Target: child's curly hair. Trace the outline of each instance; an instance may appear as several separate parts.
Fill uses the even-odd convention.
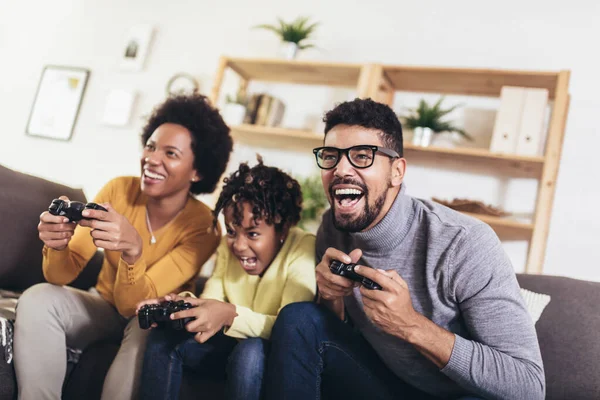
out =
[[[286,173],[275,167],[264,166],[261,155],[257,155],[258,164],[250,168],[248,163],[241,163],[237,171],[233,172],[229,177],[222,180],[225,184],[219,196],[214,210],[215,224],[219,213],[230,206],[233,206],[233,224],[241,225],[243,218],[243,210],[242,205],[245,201],[251,205],[254,220],[263,219],[268,224],[273,224],[278,232],[286,225],[290,228],[299,222],[302,208],[302,195],[301,188],[298,182]]]

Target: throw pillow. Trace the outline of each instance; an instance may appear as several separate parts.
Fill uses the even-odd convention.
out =
[[[546,306],[547,306],[551,299],[550,295],[533,292],[523,288],[521,288],[521,294],[524,298],[526,307],[534,323],[535,324],[539,319]]]

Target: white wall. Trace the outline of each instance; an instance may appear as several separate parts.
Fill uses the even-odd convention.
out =
[[[441,1],[390,1],[306,0],[299,2],[230,0],[219,5],[213,1],[104,0],[0,1],[0,163],[19,170],[83,188],[91,198],[108,179],[122,174],[138,174],[139,134],[145,115],[164,98],[166,81],[176,72],[184,71],[198,76],[203,91],[209,92],[220,55],[274,57],[279,42],[268,32],[249,29],[256,24],[272,22],[277,15],[287,19],[310,14],[323,23],[318,32],[319,50],[307,51],[300,58],[355,62],[519,69],[572,70],[570,89],[572,98],[548,246],[545,272],[600,281],[600,265],[591,249],[599,243],[600,219],[600,178],[592,158],[600,146],[600,131],[597,126],[597,114],[600,109],[600,77],[594,43],[600,35],[600,2],[574,0],[570,2],[506,0],[494,4],[475,0]],[[41,71],[45,64],[83,66],[92,70],[72,141],[60,142],[25,136],[25,128]],[[443,172],[416,166],[409,170],[407,186],[412,194],[425,197],[477,197],[503,206],[512,211],[531,212],[536,183],[466,175],[462,172]],[[337,101],[353,97],[353,92],[268,86],[288,101],[285,125],[302,126]],[[148,23],[156,25],[156,35],[144,70],[138,73],[119,71],[118,62],[123,36],[131,24]],[[134,88],[139,94],[130,126],[115,129],[100,124],[106,96],[112,88]],[[315,171],[310,155],[259,149],[266,161],[301,176]],[[527,246],[522,243],[505,243],[516,270],[522,270]],[[230,167],[234,168],[239,160],[252,159],[256,149],[240,144]]]

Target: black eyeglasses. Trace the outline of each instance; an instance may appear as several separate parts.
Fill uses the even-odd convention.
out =
[[[356,168],[368,168],[373,164],[376,152],[379,152],[391,158],[400,158],[399,154],[395,151],[390,149],[373,145],[357,145],[345,149],[341,149],[334,147],[321,147],[313,149],[316,158],[317,164],[321,169],[332,169],[338,164],[343,154],[346,154],[347,157],[352,166]]]

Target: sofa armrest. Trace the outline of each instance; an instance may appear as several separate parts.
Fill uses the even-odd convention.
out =
[[[534,292],[550,295],[551,299],[536,325],[537,334],[545,370],[548,400],[569,398],[576,399],[600,399],[600,385],[597,378],[600,374],[600,342],[597,337],[600,330],[600,314],[597,309],[600,302],[600,283],[556,276],[517,274],[520,286]]]

